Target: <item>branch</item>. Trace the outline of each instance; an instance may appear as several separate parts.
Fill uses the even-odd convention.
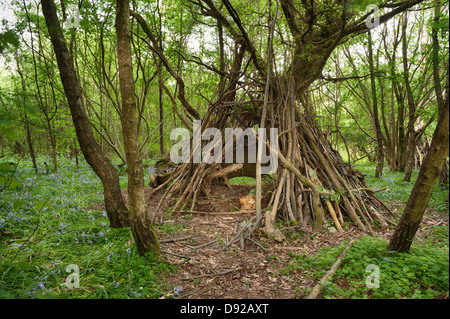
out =
[[[315,299],[319,294],[323,288],[326,282],[331,280],[333,275],[334,275],[337,270],[346,256],[347,253],[350,248],[353,244],[353,239],[347,246],[336,261],[335,262],[327,273],[322,278],[317,285],[313,288],[311,292],[305,299]]]
[[[190,62],[195,63],[204,67],[209,70],[222,76],[224,76],[228,77],[229,75],[229,73],[219,70],[213,65],[208,65],[201,60],[201,58],[194,56],[192,56],[198,60],[190,59],[186,58],[181,52],[175,49],[174,52],[175,52],[181,56],[186,62]]]
[[[150,47],[158,56],[168,72],[174,77],[177,82],[179,87],[178,98],[187,111],[196,119],[200,119],[200,115],[188,102],[185,97],[185,85],[183,79],[173,70],[163,52],[156,38],[152,33],[148,25],[143,17],[139,14],[131,10],[130,11],[130,15],[137,20],[137,22],[141,25],[142,29],[152,42],[152,46]]]
[[[207,14],[215,18],[222,23],[222,25],[226,27],[236,42],[245,41],[247,45],[247,50],[252,56],[253,63],[256,68],[263,77],[266,77],[265,62],[259,54],[244,28],[237,13],[228,0],[223,0],[223,4],[224,3],[233,20],[240,30],[241,34],[233,28],[230,22],[215,6],[212,0],[204,0],[210,9],[207,12]]]
[[[338,82],[343,82],[348,80],[357,79],[365,79],[371,76],[371,74],[369,74],[361,76],[354,76],[342,77],[336,78],[326,77],[322,74],[318,79],[320,79],[331,82],[335,83]],[[378,71],[380,72],[375,72],[375,74],[384,74],[384,72]]]
[[[380,17],[380,25],[388,21],[392,18],[406,10],[424,1],[425,0],[410,0],[397,4],[389,4],[381,5],[380,8],[386,7],[389,8],[396,8],[386,14],[385,14]],[[366,19],[371,15],[371,11],[362,17],[356,22],[351,26],[343,32],[343,36],[347,36],[352,34],[366,32],[370,30],[366,24]]]
[[[206,274],[192,277],[188,278],[182,278],[182,280],[192,280],[200,278],[207,277],[218,276],[227,274],[241,269],[242,268],[233,268],[235,269],[231,269],[227,270],[217,273]]]

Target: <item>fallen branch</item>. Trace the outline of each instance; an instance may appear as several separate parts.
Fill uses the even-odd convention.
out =
[[[220,170],[211,174],[208,178],[210,180],[215,179],[213,178],[223,177],[231,173],[243,168],[243,164],[232,164],[234,165],[227,166],[227,167]]]
[[[263,251],[267,251],[267,249],[261,245],[261,244],[249,237],[245,237],[245,239],[249,240],[255,244],[263,250]]]
[[[194,236],[185,236],[187,237],[174,238],[159,240],[160,243],[170,243],[180,241],[186,240],[191,238]]]
[[[242,269],[240,268],[236,268],[232,269],[226,270],[225,271],[217,273],[206,274],[192,277],[188,278],[184,278],[181,280],[192,280],[200,278],[207,277],[218,276],[230,273]]]
[[[315,299],[319,294],[323,288],[326,282],[331,280],[337,269],[338,269],[346,255],[353,243],[352,239],[336,261],[335,262],[330,269],[314,288],[313,288],[311,292],[305,299]]]
[[[242,228],[230,242],[222,249],[223,251],[227,249],[241,234],[241,233],[251,225],[251,220],[252,222],[253,218],[245,224]]]
[[[217,240],[213,240],[209,242],[196,246],[190,246],[188,245],[189,248],[194,249],[199,249],[203,247],[205,247],[212,244],[217,242],[219,240],[215,239]]]
[[[191,257],[186,256],[175,253],[170,252],[165,250],[161,250],[161,252],[163,252],[167,254],[182,258],[191,259]]]

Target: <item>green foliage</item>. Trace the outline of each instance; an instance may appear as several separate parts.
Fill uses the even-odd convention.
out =
[[[256,185],[256,179],[252,177],[248,177],[244,176],[242,177],[237,177],[230,179],[230,184],[235,185]]]
[[[369,298],[374,299],[381,298],[385,299],[410,298],[439,298],[448,297],[449,285],[449,253],[448,246],[424,245],[414,245],[410,253],[396,253],[387,251],[388,244],[386,240],[369,236],[365,236],[355,240],[346,257],[331,281],[326,283],[323,292],[324,298]],[[280,270],[281,274],[289,274],[300,269],[307,276],[311,277],[317,282],[333,264],[347,244],[346,241],[335,247],[323,247],[314,255],[300,255],[294,256],[287,267]],[[370,265],[377,265],[380,271],[379,288],[368,288],[365,282],[371,273],[366,269]]]
[[[17,168],[16,177],[23,187],[16,189],[5,189],[0,199],[0,236],[2,244],[0,248],[0,298],[158,298],[171,289],[160,279],[161,275],[174,270],[172,266],[150,255],[143,257],[137,254],[130,228],[111,229],[105,212],[101,207],[103,196],[100,181],[86,163],[82,162],[78,168],[70,161],[59,157],[59,174],[36,174],[29,162],[21,162]],[[80,270],[80,287],[71,289],[66,286],[66,279],[70,273],[65,270],[69,264],[76,264]]]
[[[373,176],[377,165],[370,163],[366,163],[364,164],[353,165],[355,168],[367,175],[365,179],[371,188],[375,190],[387,187],[390,189],[376,194],[378,198],[384,201],[398,201],[406,204],[418,175],[418,170],[413,170],[410,183],[403,181],[404,173],[387,169],[383,170],[383,175],[379,180]],[[437,183],[434,191],[430,200],[429,206],[437,211],[443,212],[448,211],[448,204],[445,200],[448,193],[448,184],[442,188],[439,187],[439,183]]]
[[[16,164],[13,162],[2,162],[4,163],[0,163],[0,191],[1,191],[7,188],[12,190],[22,187],[21,183],[17,181],[17,180],[14,176],[16,170]]]
[[[19,45],[19,37],[15,30],[11,30],[9,29],[4,32],[0,32],[0,54],[1,54],[8,49],[13,49],[18,47]],[[3,27],[5,24],[5,20],[2,20]]]

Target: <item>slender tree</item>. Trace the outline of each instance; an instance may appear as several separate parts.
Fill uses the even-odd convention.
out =
[[[156,234],[145,208],[144,186],[144,182],[142,160],[142,155],[139,149],[139,136],[138,113],[135,97],[135,89],[133,75],[133,70],[131,48],[130,15],[129,0],[116,0],[116,20],[115,24],[117,40],[117,51],[119,74],[120,89],[122,104],[122,114],[121,119],[125,153],[127,162],[128,184],[128,193],[130,212],[130,219],[132,232],[140,254],[143,255],[149,251],[159,255],[160,249]]]
[[[406,92],[407,101],[408,109],[408,123],[407,136],[406,157],[404,181],[410,181],[414,164],[414,160],[416,149],[415,123],[416,119],[416,105],[415,105],[413,93],[411,88],[408,61],[408,49],[407,36],[406,32],[408,20],[408,16],[407,12],[404,12],[402,18],[402,35],[403,69],[404,84]]]
[[[377,143],[376,150],[376,158],[377,164],[375,174],[375,178],[381,178],[383,173],[383,165],[384,161],[383,148],[383,141],[381,128],[379,119],[378,110],[378,103],[376,83],[374,61],[373,46],[371,34],[369,30],[368,35],[368,40],[369,62],[370,74],[372,97],[372,108],[374,127],[376,138]]]
[[[423,162],[417,179],[400,220],[392,237],[389,244],[389,249],[393,251],[404,252],[408,252],[421,222],[425,211],[437,182],[444,163],[448,155],[449,149],[449,100],[447,95],[445,108],[440,111],[438,124],[434,133],[430,148]]]

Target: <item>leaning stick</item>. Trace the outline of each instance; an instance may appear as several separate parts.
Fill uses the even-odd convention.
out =
[[[300,182],[311,188],[313,195],[313,212],[316,218],[313,231],[318,233],[321,229],[324,218],[320,208],[320,198],[319,191],[314,183],[309,179],[305,176],[301,174],[299,170],[295,167],[288,161],[286,159],[280,151],[275,150],[269,146],[272,153],[273,152],[278,152],[278,158],[281,162],[283,166],[293,173]],[[267,226],[267,221],[266,224]]]
[[[344,259],[348,251],[352,245],[353,244],[353,240],[349,242],[349,243],[339,257],[335,262],[330,269],[314,288],[313,288],[311,292],[305,299],[315,299],[319,294],[323,288],[325,284],[326,281],[330,281]]]
[[[338,231],[341,233],[343,230],[340,224],[335,211],[330,201],[328,200],[326,200],[325,203],[333,220]]]

